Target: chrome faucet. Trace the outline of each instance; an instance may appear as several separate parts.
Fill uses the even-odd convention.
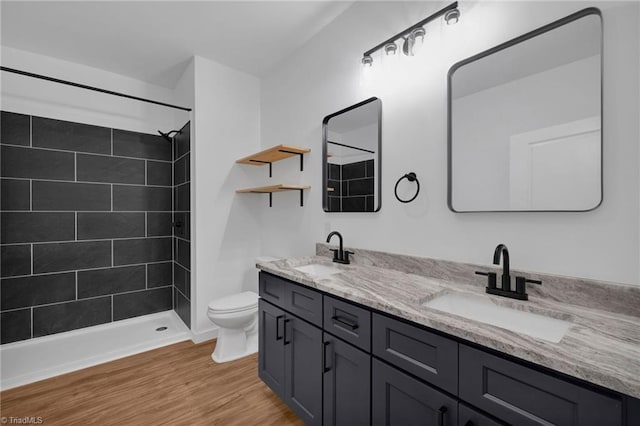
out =
[[[326,242],[329,243],[331,239],[334,235],[339,237],[339,249],[330,249],[334,254],[333,258],[333,262],[345,264],[349,264],[350,262],[349,258],[349,254],[353,254],[353,252],[343,250],[343,239],[341,234],[337,231],[333,231],[327,236]]]

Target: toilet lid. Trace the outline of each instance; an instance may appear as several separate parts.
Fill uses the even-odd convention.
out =
[[[254,308],[258,303],[258,294],[248,291],[245,292],[234,294],[217,299],[214,300],[209,303],[208,308],[210,311],[219,312],[235,312]]]

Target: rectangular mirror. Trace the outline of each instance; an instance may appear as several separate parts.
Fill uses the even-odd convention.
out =
[[[449,208],[455,212],[522,211],[589,211],[599,206],[602,200],[602,21],[599,9],[589,8],[455,64],[449,71],[448,103],[449,115],[449,189],[448,198]]]
[[[381,100],[373,97],[325,117],[323,121],[323,207],[326,212],[376,212],[380,210],[380,178],[381,166],[380,162],[381,138]]]

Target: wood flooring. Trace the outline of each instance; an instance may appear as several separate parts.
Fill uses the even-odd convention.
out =
[[[304,425],[297,417],[257,376],[257,354],[239,360],[221,364],[214,363],[210,357],[214,341],[197,344],[187,341],[9,390],[0,393],[0,409],[2,418],[41,417],[43,425],[136,425]]]

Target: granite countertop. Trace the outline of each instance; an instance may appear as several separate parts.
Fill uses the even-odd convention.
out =
[[[640,316],[621,314],[594,308],[569,304],[531,294],[529,301],[520,301],[485,294],[484,287],[435,278],[369,265],[340,265],[323,256],[307,257],[257,263],[257,267],[266,272],[286,278],[301,284],[446,333],[457,337],[543,366],[633,397],[640,398]],[[573,325],[559,343],[552,343],[422,306],[426,302],[440,295],[452,291],[485,295],[497,304],[571,321]],[[316,278],[294,269],[295,267],[318,262],[338,268],[344,272]]]

